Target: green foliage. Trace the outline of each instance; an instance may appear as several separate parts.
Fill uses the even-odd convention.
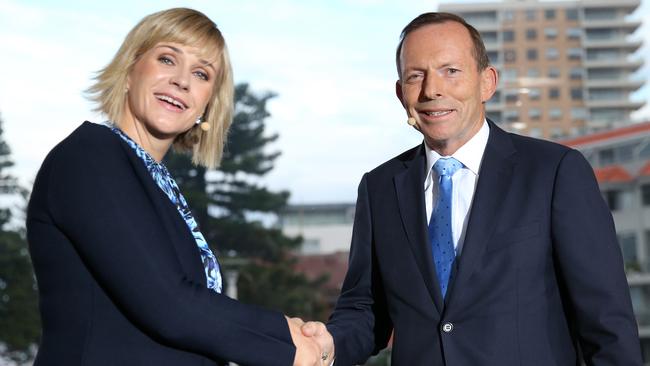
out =
[[[294,271],[294,262],[289,253],[300,245],[301,238],[286,237],[280,230],[268,227],[252,217],[277,215],[287,204],[290,193],[286,191],[274,192],[259,183],[260,179],[273,169],[275,159],[280,156],[279,152],[267,152],[268,144],[277,140],[278,134],[266,134],[265,119],[270,116],[266,108],[268,100],[274,97],[273,93],[258,95],[250,91],[248,84],[238,84],[235,89],[235,113],[220,168],[215,172],[209,172],[193,166],[188,156],[173,153],[165,159],[166,165],[177,181],[193,212],[207,241],[226,267],[235,262],[227,259],[244,259],[247,264],[239,268],[240,274],[238,284],[239,299],[244,302],[256,304],[281,311],[292,316],[303,316],[310,319],[324,319],[324,301],[321,297],[319,289],[325,279],[310,281],[303,275]]]
[[[1,355],[19,361],[25,361],[30,355],[30,348],[37,343],[40,333],[40,320],[38,310],[38,295],[36,289],[36,284],[26,242],[24,238],[22,229],[11,230],[7,229],[7,223],[12,219],[11,210],[7,208],[0,208],[0,342],[6,347],[5,354]],[[14,164],[10,156],[11,152],[8,145],[2,137],[2,121],[0,118],[0,195],[21,194],[23,198],[27,198],[27,192],[17,184],[16,179],[6,171]]]

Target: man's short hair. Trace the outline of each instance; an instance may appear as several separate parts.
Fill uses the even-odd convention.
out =
[[[398,46],[396,52],[396,62],[398,74],[401,80],[401,67],[400,56],[403,44],[406,36],[415,30],[430,24],[439,24],[447,22],[456,22],[464,26],[469,32],[473,45],[473,49],[472,53],[476,61],[478,70],[481,71],[489,66],[489,60],[486,49],[479,32],[474,27],[469,24],[461,17],[455,14],[443,12],[428,12],[420,15],[414,19],[402,30]]]

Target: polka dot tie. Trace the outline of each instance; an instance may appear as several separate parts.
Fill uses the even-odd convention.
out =
[[[458,169],[462,168],[462,164],[454,158],[441,158],[434,164],[433,168],[439,176],[439,193],[433,209],[429,223],[429,236],[432,247],[433,258],[436,269],[436,273],[439,283],[443,299],[445,298],[454,260],[456,256],[455,251],[452,233],[452,191],[453,187],[452,180],[452,176]]]

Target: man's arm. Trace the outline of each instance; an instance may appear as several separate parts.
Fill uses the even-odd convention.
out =
[[[348,365],[364,363],[371,355],[386,347],[392,330],[392,324],[388,316],[385,295],[378,267],[373,243],[372,216],[368,188],[368,174],[365,174],[359,185],[348,270],[335,310],[327,324],[327,329],[333,337],[336,351],[336,365]]]
[[[585,360],[588,365],[642,365],[637,327],[631,304],[629,289],[624,271],[623,262],[611,214],[601,196],[592,168],[579,152],[571,150],[563,158],[558,167],[554,187],[552,206],[552,232],[555,262],[567,296],[565,302],[570,310],[568,314],[577,332]]]

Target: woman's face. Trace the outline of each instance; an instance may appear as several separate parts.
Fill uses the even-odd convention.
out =
[[[172,139],[192,127],[198,117],[202,116],[212,95],[216,73],[215,66],[207,61],[202,57],[198,48],[170,42],[161,42],[142,55],[135,64],[127,77],[127,101],[125,109],[125,122],[133,121],[142,125],[152,136],[162,140]]]

